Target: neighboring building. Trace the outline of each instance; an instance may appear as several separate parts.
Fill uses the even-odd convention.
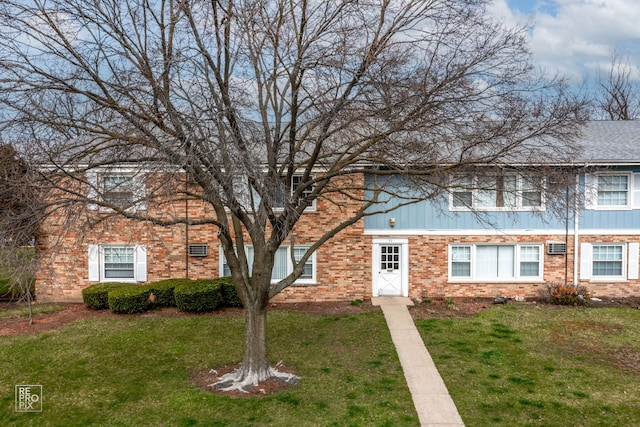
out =
[[[442,198],[401,207],[389,213],[368,217],[340,234],[317,251],[297,283],[276,296],[276,301],[327,300],[351,300],[387,295],[399,295],[420,298],[478,296],[536,297],[546,283],[565,283],[585,285],[596,296],[640,296],[640,122],[635,121],[589,122],[576,142],[583,150],[570,164],[557,166],[574,172],[572,188],[578,196],[567,196],[570,205],[564,214],[551,211],[544,179],[532,178],[525,173],[484,171],[476,174],[450,177],[465,183]],[[103,281],[128,281],[141,283],[176,277],[203,278],[227,274],[214,226],[186,226],[161,227],[119,219],[110,219],[89,231],[69,230],[60,237],[59,223],[54,216],[44,223],[36,245],[46,256],[37,277],[36,288],[37,298],[42,301],[80,301],[82,288]],[[297,251],[334,221],[348,214],[323,199],[305,213],[295,229]],[[127,199],[136,192],[144,191],[144,183],[139,182],[126,191],[115,185],[127,176],[127,170],[100,177],[102,186],[118,188],[110,197]],[[277,254],[274,280],[287,273],[290,247],[283,246]],[[193,203],[189,206],[171,206],[181,212],[188,210],[195,218],[205,206]]]

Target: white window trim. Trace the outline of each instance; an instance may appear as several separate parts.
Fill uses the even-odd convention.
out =
[[[134,283],[147,281],[147,250],[146,245],[141,244],[137,245],[125,244],[106,244],[100,245],[91,243],[88,247],[88,269],[89,281],[94,282],[117,282]],[[134,278],[105,278],[104,247],[113,247],[134,248]]]
[[[471,281],[480,283],[525,282],[544,282],[544,244],[535,242],[531,243],[526,242],[520,243],[493,243],[489,242],[483,243],[470,243],[461,242],[457,243],[450,243],[448,246],[448,274],[449,282],[469,282]],[[479,246],[509,246],[514,247],[514,277],[477,278],[475,275],[476,267],[476,248]],[[526,247],[528,246],[539,247],[539,272],[538,276],[520,276],[521,251],[521,247]],[[452,247],[471,247],[470,264],[470,276],[452,276],[452,269],[453,263],[452,254]]]
[[[516,202],[516,206],[512,207],[481,207],[477,206],[478,194],[477,184],[478,176],[474,174],[472,184],[472,189],[466,190],[472,193],[472,207],[462,206],[454,206],[454,196],[455,190],[449,190],[449,210],[452,211],[466,212],[470,211],[497,212],[538,212],[546,210],[546,195],[545,188],[546,180],[542,177],[541,190],[541,206],[522,206],[523,196],[522,183],[525,178],[526,180],[526,175],[521,173],[507,173],[504,175],[515,175],[517,187],[515,191]]]
[[[585,174],[585,184],[584,189],[585,205],[585,209],[610,211],[621,210],[630,210],[636,208],[640,208],[640,174],[629,172],[608,172],[602,173]],[[627,190],[627,203],[624,205],[604,205],[602,206],[598,204],[598,177],[602,176],[627,176],[628,187]]]
[[[102,183],[102,176],[123,176],[131,178],[133,187],[135,205],[127,209],[127,211],[147,210],[145,201],[143,200],[146,193],[146,185],[140,170],[129,168],[104,168],[106,169],[93,170],[87,171],[87,182],[88,186],[87,197],[91,202],[93,200],[97,202],[101,201]],[[113,210],[107,207],[101,206],[97,203],[88,203],[88,209],[93,210],[97,210],[101,212],[113,212]]]
[[[317,270],[316,251],[311,256],[308,261],[312,263],[312,277],[309,279],[300,277],[292,284],[297,285],[317,285]],[[219,247],[219,275],[221,278],[224,274],[224,267],[226,264],[226,258],[221,244]],[[287,276],[293,271],[293,264],[291,256],[291,245],[281,245],[280,248],[287,248]],[[294,248],[299,248],[308,249],[311,245],[295,245]],[[245,254],[253,246],[251,245],[245,245]],[[276,284],[281,280],[272,280],[271,283]],[[251,265],[248,267],[251,269]]]
[[[627,243],[614,242],[590,243],[583,242],[580,246],[580,279],[592,282],[616,282],[631,280],[637,280],[639,277],[639,263],[640,243],[635,242]],[[622,275],[616,276],[593,276],[593,246],[622,246]]]
[[[315,212],[316,210],[316,203],[317,199],[314,199],[310,205],[306,207],[304,211],[307,212]],[[290,195],[292,195],[295,190],[294,191],[293,183],[293,179],[296,177],[301,177],[304,175],[302,174],[296,174],[294,173],[291,178],[291,183],[290,187],[291,191]],[[284,207],[276,207],[274,206],[273,210],[277,212],[282,212],[284,209]]]

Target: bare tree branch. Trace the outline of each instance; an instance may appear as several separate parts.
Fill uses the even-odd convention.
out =
[[[318,248],[362,218],[389,211],[391,198],[397,199],[394,208],[441,196],[450,190],[448,175],[478,166],[518,169],[533,161],[540,166],[561,163],[572,156],[571,141],[582,117],[583,101],[567,95],[564,81],[534,74],[526,44],[526,28],[511,28],[487,18],[485,0],[321,1],[162,0],[158,1],[8,0],[0,4],[0,94],[2,135],[41,166],[40,189],[55,195],[48,212],[73,218],[83,214],[84,221],[66,221],[87,228],[113,217],[166,226],[174,224],[214,224],[247,316],[247,340],[244,363],[236,387],[272,374],[266,355],[266,309],[269,299],[290,285],[301,275],[305,264]],[[279,247],[296,236],[296,226],[307,208],[321,201],[351,213],[314,240],[286,278],[272,284],[273,259]],[[144,194],[134,193],[124,204],[109,197],[108,172],[125,171],[129,182],[144,182]],[[177,206],[196,202],[206,207],[198,218],[187,218]],[[405,191],[394,177],[404,177],[414,190]],[[245,243],[252,244],[253,260],[250,266]]]

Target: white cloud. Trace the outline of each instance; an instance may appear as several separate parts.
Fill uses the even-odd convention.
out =
[[[570,76],[576,83],[584,78],[593,79],[596,75],[599,68],[605,72],[610,66],[612,51],[616,49],[629,58],[631,65],[637,70],[640,63],[640,0],[538,0],[531,3],[531,15],[534,25],[531,35],[531,47],[534,53],[534,61],[549,72],[558,72]],[[521,12],[510,8],[507,0],[494,0],[489,12],[508,23],[522,21],[525,15]],[[636,75],[640,80],[640,72]]]

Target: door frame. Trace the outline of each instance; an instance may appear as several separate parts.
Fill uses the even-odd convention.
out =
[[[372,297],[379,297],[379,290],[380,282],[378,274],[379,270],[381,250],[380,249],[382,245],[400,245],[401,294],[398,296],[408,297],[409,279],[409,242],[408,238],[374,238],[372,241]]]

